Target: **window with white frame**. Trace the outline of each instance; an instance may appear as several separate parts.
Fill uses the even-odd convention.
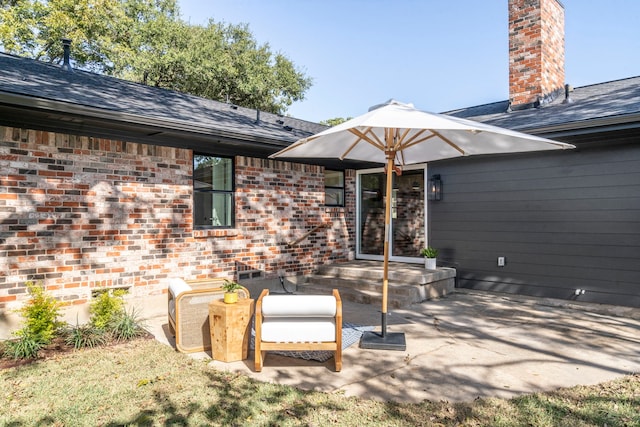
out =
[[[193,159],[193,206],[194,228],[229,228],[234,226],[234,172],[233,159],[229,158],[198,154],[194,154]]]

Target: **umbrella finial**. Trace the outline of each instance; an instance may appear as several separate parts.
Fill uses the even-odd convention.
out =
[[[410,108],[414,108],[414,105],[411,103],[403,103],[392,98],[387,101],[383,103],[372,106],[368,109],[369,112],[377,109],[383,107],[390,105],[396,105],[405,106]]]

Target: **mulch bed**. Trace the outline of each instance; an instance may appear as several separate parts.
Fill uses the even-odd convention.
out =
[[[15,359],[5,356],[0,353],[0,370],[9,369],[27,365],[44,360],[61,356],[78,351],[72,346],[70,346],[65,343],[64,337],[55,337],[51,343],[41,349],[38,353],[38,357],[26,359]],[[122,341],[111,341],[101,346],[102,347],[115,347],[118,345],[122,344]],[[136,339],[154,339],[154,336],[150,333]]]

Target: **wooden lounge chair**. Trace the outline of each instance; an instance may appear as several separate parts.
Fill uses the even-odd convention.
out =
[[[255,318],[255,372],[261,372],[266,352],[271,350],[302,351],[328,350],[334,352],[335,371],[340,372],[342,365],[342,304],[338,290],[334,289],[332,295],[269,295],[269,289],[264,289],[256,303]]]
[[[170,332],[174,334],[177,350],[184,353],[190,353],[211,350],[211,340],[209,318],[209,303],[215,299],[222,299],[225,291],[221,288],[224,283],[224,278],[207,279],[190,281],[175,278],[169,280],[168,291],[168,321]],[[250,298],[249,291],[244,287],[238,291],[240,298]]]

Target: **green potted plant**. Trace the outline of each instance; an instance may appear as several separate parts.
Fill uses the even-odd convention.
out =
[[[243,288],[239,283],[225,279],[225,283],[223,284],[222,288],[225,292],[223,297],[225,303],[230,304],[236,303],[238,300],[238,295],[237,291]]]
[[[427,247],[422,249],[420,253],[421,253],[421,255],[425,257],[425,268],[431,270],[435,270],[436,268],[436,258],[438,254],[438,250],[430,246]]]

